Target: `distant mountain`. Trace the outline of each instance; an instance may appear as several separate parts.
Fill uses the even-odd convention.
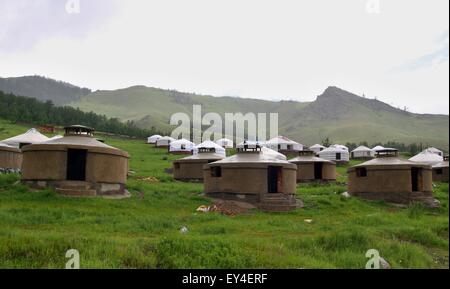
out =
[[[277,102],[233,97],[216,97],[141,86],[135,86],[120,90],[90,92],[90,90],[46,78],[33,76],[17,78],[0,79],[0,90],[20,95],[33,97],[43,100],[51,99],[57,105],[71,105],[87,112],[92,111],[96,113],[119,118],[123,121],[132,120],[142,128],[153,128],[163,131],[172,131],[169,122],[171,115],[177,112],[184,112],[191,116],[193,104],[202,104],[202,113],[215,112],[223,116],[226,112],[233,113],[262,112],[279,114],[279,133],[307,145],[318,143],[327,138],[336,143],[358,143],[366,140],[369,144],[396,141],[407,144],[416,143],[429,144],[449,151],[449,115],[416,114],[400,110],[378,100],[364,98],[336,87],[328,87],[314,102],[281,101]]]
[[[328,137],[334,142],[339,143],[366,141],[370,143],[393,141],[402,142],[406,144],[417,143],[430,144],[448,150],[449,130],[449,115],[416,114],[400,110],[378,100],[364,98],[336,87],[329,87],[314,102],[306,102],[284,101],[278,102],[230,97],[217,97],[193,94],[140,86],[112,91],[98,91],[88,95],[70,104],[85,111],[93,111],[126,120],[135,120],[140,127],[154,127],[164,130],[170,130],[169,121],[171,115],[176,112],[184,112],[191,116],[193,104],[202,104],[203,114],[210,112],[216,112],[222,115],[227,112],[233,113],[240,112],[244,113],[253,112],[279,113],[279,132],[306,145],[318,143]]]
[[[39,76],[23,76],[25,77],[5,78],[0,78],[0,91],[17,95],[32,97],[44,101],[50,100],[57,105],[62,105],[79,100],[80,97],[85,96],[91,93],[91,90],[75,86],[68,83],[62,82]]]

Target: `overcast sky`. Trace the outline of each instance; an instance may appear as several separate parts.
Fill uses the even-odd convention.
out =
[[[137,85],[144,85],[219,96],[226,95],[274,100],[285,99],[312,101],[327,87],[333,85],[367,97],[374,97],[399,107],[407,106],[411,112],[449,114],[449,0],[379,0],[379,6],[376,0],[275,0],[80,0],[80,10],[73,4],[66,9],[67,0],[0,0],[0,77],[42,75],[93,89],[114,89]]]

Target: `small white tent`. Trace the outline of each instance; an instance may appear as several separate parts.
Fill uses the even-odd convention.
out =
[[[429,147],[431,148],[428,148],[424,151],[428,151],[435,154],[440,156],[443,157],[444,155],[443,151],[440,150],[434,147]]]
[[[214,153],[220,155],[224,157],[226,157],[226,149],[221,146],[209,140],[208,140],[194,147],[194,151],[193,149],[194,154],[198,154],[199,149],[209,149],[214,150]]]
[[[339,145],[333,145],[326,149],[325,149],[318,153],[319,157],[327,160],[336,162],[337,163],[349,162],[349,154],[348,150],[345,146]]]
[[[371,149],[365,146],[359,146],[351,152],[351,158],[356,159],[363,159],[372,158],[375,156],[375,152]]]
[[[169,148],[169,152],[172,153],[186,154],[190,154],[193,152],[195,145],[194,143],[189,141],[190,140],[183,139],[179,139],[181,140],[176,140],[171,142]]]
[[[175,141],[176,139],[173,138],[168,136],[165,136],[158,139],[155,144],[156,147],[169,147],[171,142]]]
[[[313,151],[316,155],[317,154],[321,151],[325,149],[326,149],[326,147],[322,145],[318,144],[316,144],[314,145],[310,147],[309,146],[309,150]]]
[[[273,150],[279,151],[294,152],[302,151],[303,149],[303,145],[294,141],[289,139],[289,138],[282,136],[278,136],[266,142],[264,142],[264,146]]]
[[[147,142],[149,144],[154,144],[158,141],[157,140],[161,138],[163,136],[158,135],[155,135],[148,137]]]
[[[2,141],[1,142],[13,147],[20,148],[21,148],[25,145],[33,144],[42,143],[49,140],[49,138],[39,132],[34,128],[32,128],[25,133]]]
[[[217,139],[216,144],[226,149],[229,148],[233,148],[234,146],[234,142],[232,140],[225,138],[223,138],[218,140]]]
[[[440,156],[436,154],[431,151],[426,150],[424,151],[409,159],[409,160],[414,162],[423,164],[430,165],[432,166],[437,164],[443,162],[443,157]]]

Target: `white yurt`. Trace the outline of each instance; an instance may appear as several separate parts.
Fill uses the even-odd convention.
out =
[[[169,147],[171,142],[175,141],[176,139],[173,138],[168,136],[165,136],[160,138],[156,141],[155,146],[158,147],[162,148],[165,147]]]
[[[25,133],[5,140],[1,141],[3,143],[10,146],[18,148],[21,148],[26,145],[32,144],[36,144],[45,142],[49,140],[49,138],[42,134],[34,128],[32,128]]]
[[[221,156],[226,157],[226,149],[223,147],[209,140],[207,140],[198,145],[194,147],[193,152],[193,154],[198,154],[198,151],[203,149],[212,151],[216,154]]]
[[[234,142],[232,140],[225,138],[223,138],[218,140],[217,139],[216,144],[226,149],[231,148],[235,147],[234,146]]]
[[[326,149],[325,149],[318,153],[318,156],[321,158],[338,163],[344,163],[349,162],[349,157],[350,155],[348,150],[345,146],[339,145],[333,145]]]
[[[440,163],[444,161],[443,157],[436,154],[431,151],[427,150],[424,150],[424,151],[420,153],[409,159],[411,161],[422,164],[430,165],[432,166]]]
[[[359,146],[351,152],[351,158],[354,159],[367,159],[374,158],[375,156],[375,151],[365,146]]]
[[[322,145],[318,144],[316,144],[314,145],[310,147],[309,146],[309,150],[313,151],[316,154],[325,149],[326,149],[326,147]]]
[[[284,152],[295,152],[302,151],[303,149],[303,145],[283,136],[280,136],[273,138],[268,141],[264,142],[264,146],[273,150]]]
[[[163,136],[159,135],[154,135],[149,137],[148,136],[147,143],[150,144],[155,144],[159,138],[160,139]]]
[[[170,142],[169,148],[169,152],[171,153],[178,154],[192,154],[193,150],[194,150],[195,144],[192,142],[188,140],[184,139],[179,139],[181,140],[175,140]]]
[[[431,148],[427,148],[426,151],[428,151],[432,153],[436,154],[442,157],[444,156],[444,152],[434,147],[429,147]]]

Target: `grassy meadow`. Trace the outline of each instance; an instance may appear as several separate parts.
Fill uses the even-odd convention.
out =
[[[354,198],[344,198],[340,194],[345,191],[346,167],[338,167],[339,185],[300,185],[297,190],[298,198],[303,200],[305,207],[289,213],[265,213],[254,210],[247,214],[231,217],[215,213],[196,213],[197,206],[211,204],[202,194],[202,184],[175,182],[165,170],[171,167],[171,162],[180,156],[169,156],[165,150],[152,148],[141,141],[103,137],[107,143],[129,152],[131,156],[130,165],[133,173],[128,182],[128,189],[132,194],[132,198],[121,200],[111,200],[100,198],[81,199],[60,197],[50,190],[31,192],[27,187],[20,184],[18,175],[0,175],[0,268],[64,268],[66,261],[65,254],[68,249],[77,249],[80,253],[81,268],[364,268],[367,261],[365,254],[368,249],[377,249],[393,268],[449,268],[449,233],[448,184],[435,184],[435,197],[441,201],[441,208],[429,209],[417,204],[402,209],[382,202],[370,202]],[[0,140],[26,131],[26,127],[11,124],[0,120]],[[183,225],[189,229],[188,233],[182,235],[179,230]]]

